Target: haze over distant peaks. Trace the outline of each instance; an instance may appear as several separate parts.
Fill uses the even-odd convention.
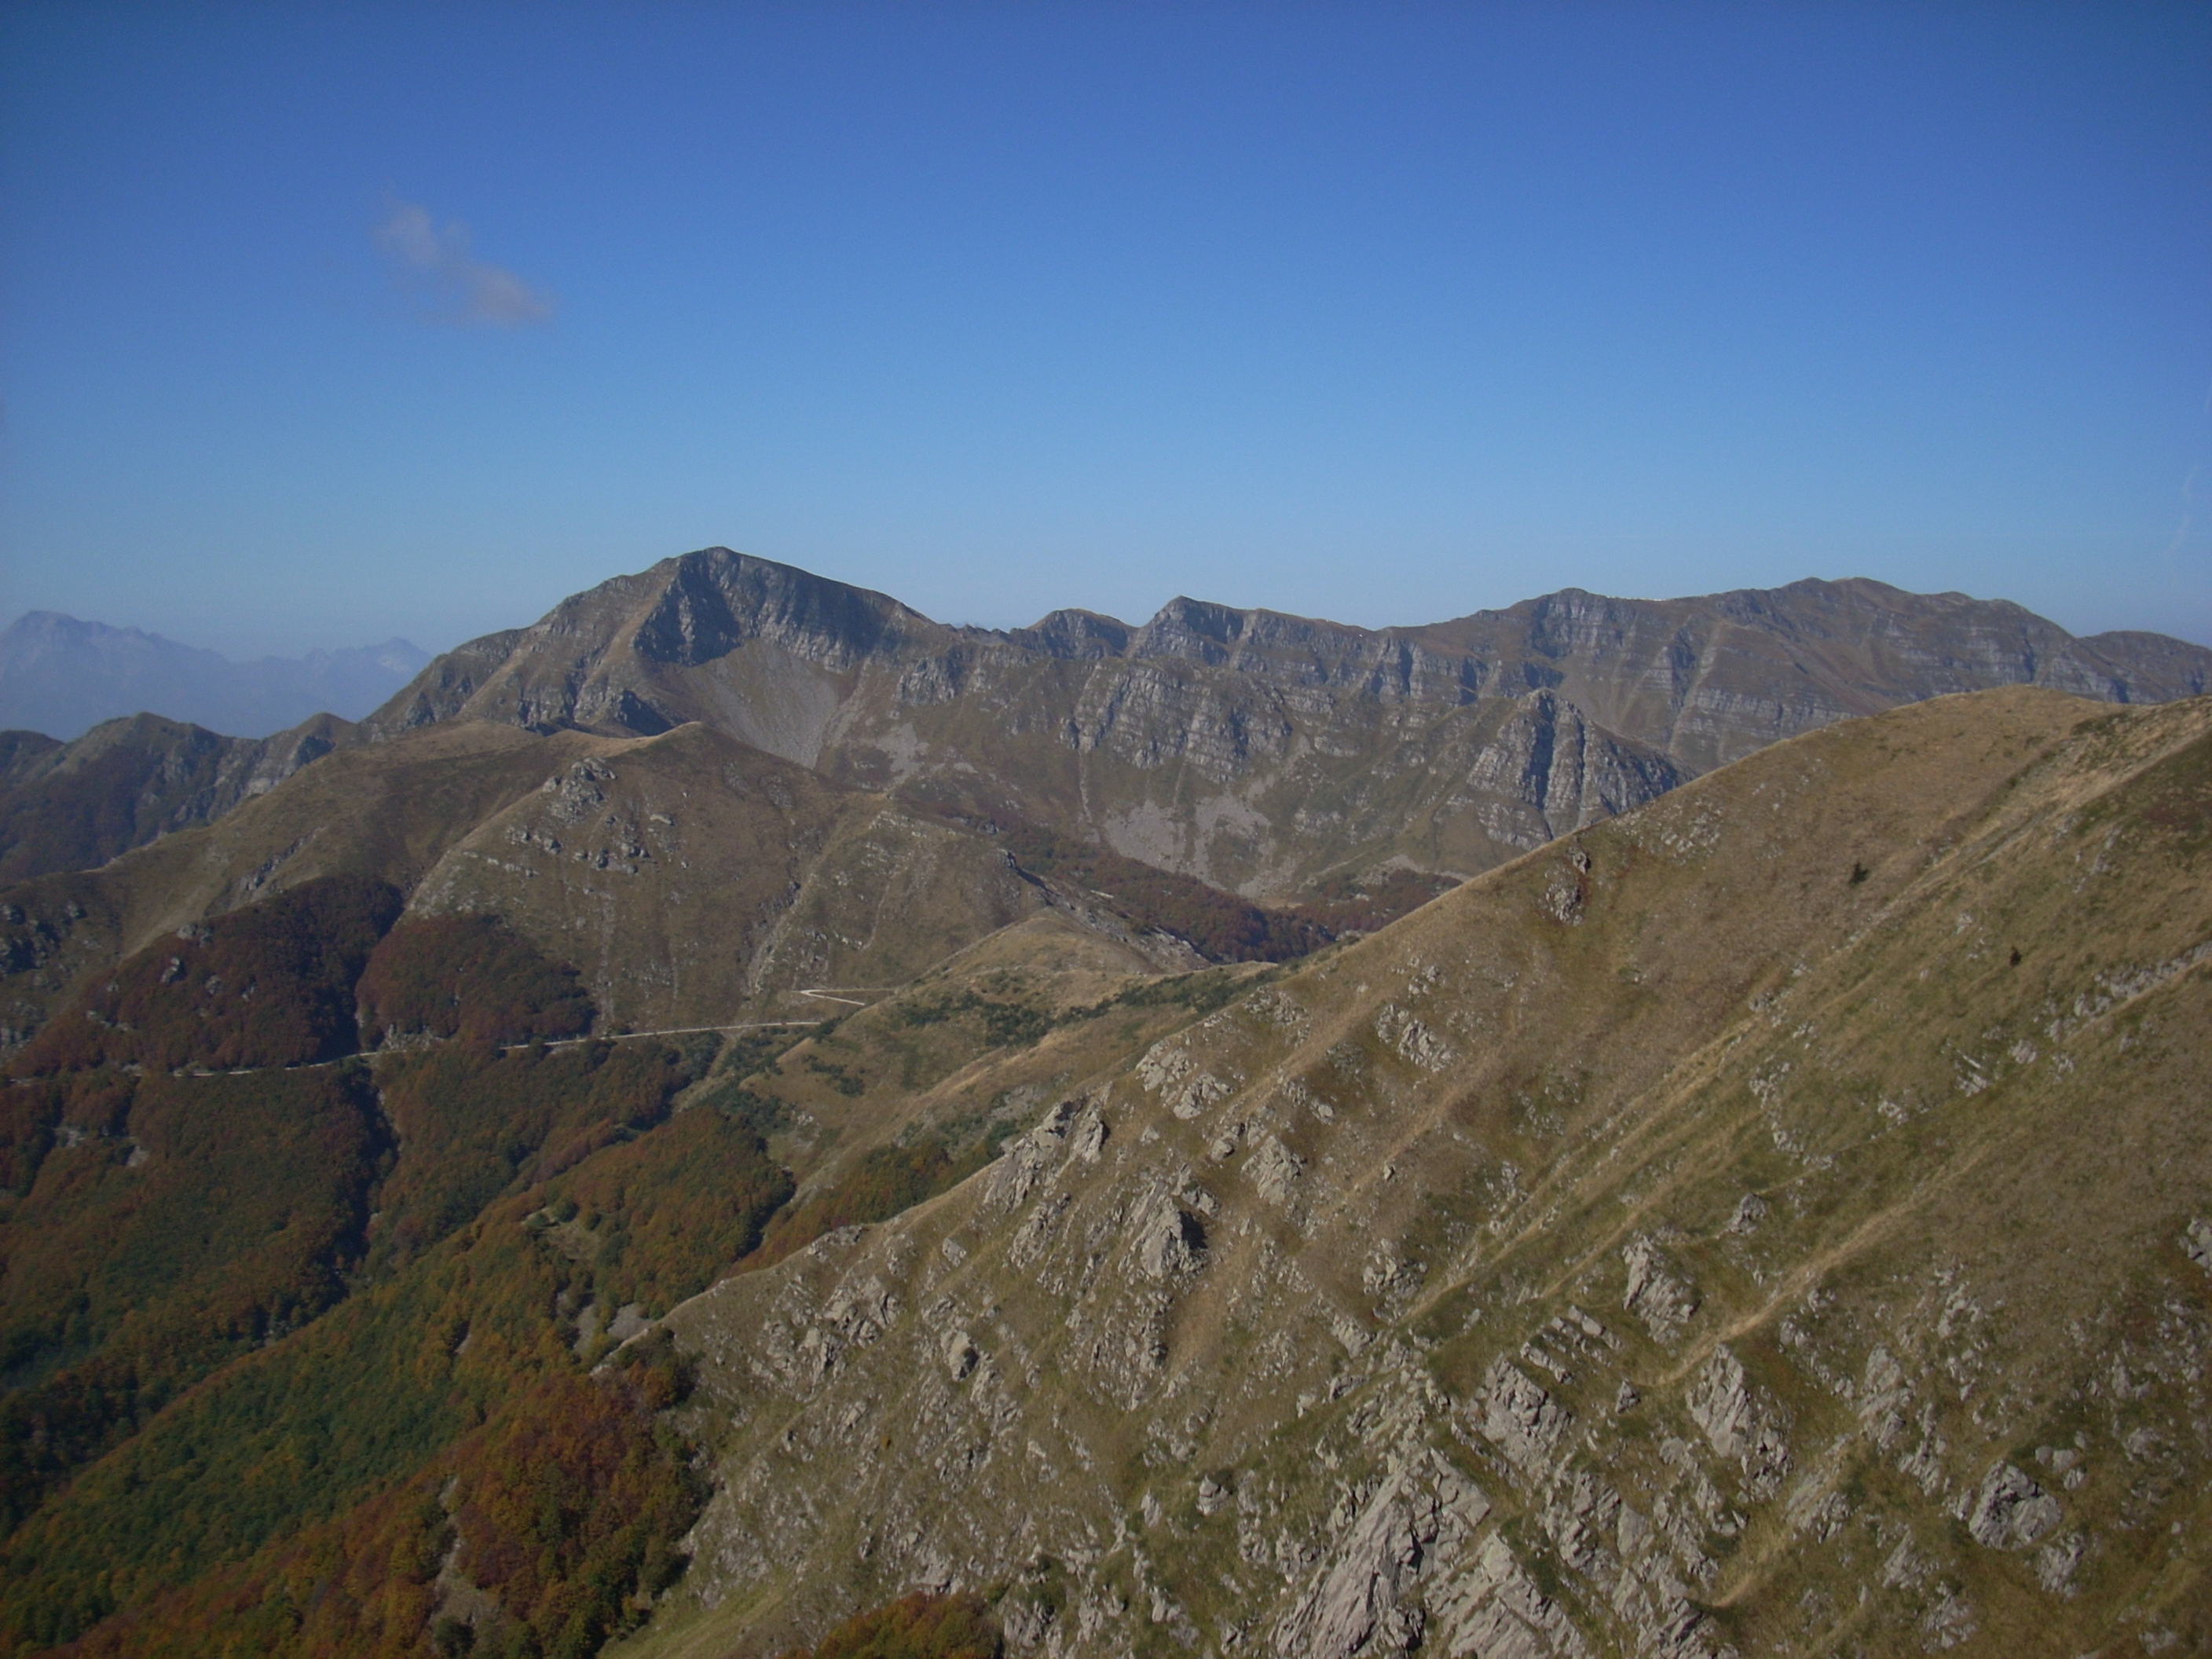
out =
[[[52,611],[27,612],[0,634],[0,728],[30,730],[70,740],[101,721],[144,712],[233,735],[258,738],[298,725],[320,712],[357,719],[389,697],[432,659],[404,638],[339,650],[312,650],[297,659],[267,657],[244,664],[134,628],[118,628]]]

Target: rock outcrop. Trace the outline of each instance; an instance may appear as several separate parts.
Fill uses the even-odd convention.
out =
[[[1327,881],[1401,867],[1463,878],[1635,805],[1762,745],[1850,716],[1949,692],[2028,684],[2125,703],[2201,694],[2212,677],[2212,652],[2153,635],[2120,634],[2080,641],[2014,605],[1845,580],[1662,602],[1613,599],[1571,589],[1510,608],[1425,626],[1374,630],[1177,598],[1141,627],[1073,611],[1011,632],[944,627],[888,598],[720,548],[686,555],[568,599],[535,625],[473,641],[436,662],[364,725],[372,738],[462,717],[637,737],[693,720],[852,784],[903,791],[977,814],[1012,813],[1097,840],[1126,855],[1273,902],[1310,894]]]
[[[2212,702],[2115,714],[2046,692],[1937,702],[1789,742],[1577,837],[1588,880],[1577,926],[1535,921],[1561,854],[1525,860],[1080,1075],[1071,1073],[993,1168],[927,1205],[707,1292],[664,1322],[697,1365],[718,1488],[692,1538],[694,1568],[642,1651],[770,1653],[915,1585],[996,1586],[1016,1650],[1069,1659],[1147,1650],[1347,1659],[1392,1656],[2087,1651],[2124,1630],[2152,1652],[2203,1647],[2212,1519],[2212,1283],[2195,1250],[2212,1196],[2212,1129],[2204,1120],[2212,912],[2197,880]],[[904,1309],[828,1367],[788,1359],[852,1300]],[[1437,1068],[1403,1037],[1416,1021],[1455,1056]]]

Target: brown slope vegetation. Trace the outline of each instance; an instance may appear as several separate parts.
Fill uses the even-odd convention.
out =
[[[1467,885],[1069,1087],[986,1172],[890,1223],[826,1237],[769,1271],[729,1279],[665,1322],[698,1366],[720,1464],[690,1577],[635,1652],[774,1652],[919,1583],[994,1587],[1011,1643],[1066,1655],[1251,1645],[1320,1659],[1403,1653],[2084,1651],[2124,1637],[2154,1650],[2203,1648],[2212,1317],[2212,1133],[2203,1114],[2212,1014],[2212,702],[2111,714],[2063,695],[2018,690],[1942,699],[1796,738]]]
[[[221,1364],[313,1319],[344,1295],[346,1269],[362,1257],[371,1194],[387,1160],[389,1140],[365,1076],[335,1069],[233,1079],[141,1078],[110,1070],[9,1091],[10,1106],[34,1106],[48,1132],[33,1176],[0,1204],[0,1528],[11,1532],[69,1475],[142,1425],[185,1388]]]
[[[983,1599],[973,1593],[950,1595],[920,1590],[884,1607],[855,1616],[825,1636],[811,1650],[795,1650],[783,1659],[998,1659],[1004,1650],[1003,1638]]]
[[[441,922],[411,926],[371,951],[399,906],[389,885],[358,878],[322,876],[230,913],[127,959],[16,1056],[14,1083],[0,1090],[0,1517],[11,1530],[69,1477],[144,1425],[184,1389],[226,1363],[309,1322],[344,1297],[364,1269],[373,1277],[471,1218],[548,1144],[556,1170],[659,1118],[673,1083],[653,1084],[651,1050],[604,1066],[597,1051],[500,1055],[489,1045],[531,1038],[544,1018],[533,993],[551,983],[571,1006],[574,983],[496,924],[476,918],[459,929],[477,950],[449,953],[432,973],[383,977],[465,1010],[471,1041],[444,1054],[395,1060],[380,1078],[361,1060],[328,1064],[354,1047],[356,981],[369,966],[404,966],[422,941],[453,930]],[[436,1102],[426,1113],[420,1087],[424,1072],[436,1073]],[[467,1156],[489,1141],[489,1178]],[[468,1133],[439,1133],[458,1117]]]
[[[7,1026],[20,1042],[102,970],[179,931],[319,877],[368,878],[407,892],[468,830],[518,794],[538,787],[550,770],[595,746],[596,740],[574,733],[545,740],[506,727],[463,724],[406,743],[339,750],[210,824],[172,834],[93,872],[46,877],[0,891],[0,1006]]]
[[[526,1656],[585,1653],[641,1620],[653,1595],[682,1565],[673,1542],[697,1508],[697,1482],[659,1415],[684,1397],[680,1371],[634,1351],[619,1367],[586,1377],[556,1370],[508,1393],[483,1426],[466,1432],[399,1486],[287,1535],[256,1554],[106,1619],[58,1651],[76,1656],[217,1656],[229,1659],[301,1654]]]
[[[677,1567],[674,1543],[698,1501],[682,1445],[651,1417],[683,1390],[675,1371],[643,1398],[619,1376],[599,1394],[584,1371],[607,1346],[595,1310],[656,1313],[702,1288],[752,1243],[791,1187],[747,1124],[711,1107],[671,1112],[693,1062],[659,1045],[637,1042],[495,1055],[459,1047],[385,1058],[376,1072],[399,1139],[398,1166],[374,1189],[365,1261],[344,1300],[302,1329],[275,1331],[167,1401],[151,1400],[132,1433],[54,1492],[0,1546],[0,1633],[33,1650],[88,1632],[94,1651],[143,1651],[155,1634],[181,1652],[416,1650],[441,1608],[475,1621],[489,1652],[589,1651]],[[436,1224],[442,1177],[455,1166],[487,1176],[477,1198]],[[262,1205],[299,1205],[309,1188],[271,1159]],[[221,1170],[206,1201],[220,1214],[234,1175]],[[216,1078],[193,1086],[231,1092],[264,1079]],[[263,1074],[286,1082],[331,1073]]]
[[[361,1029],[374,1044],[457,1038],[476,1048],[574,1037],[589,1030],[594,1011],[574,966],[552,961],[494,916],[476,915],[410,918],[386,936],[368,958],[354,989]]]
[[[696,1503],[666,1430],[576,1385],[573,1370],[638,1318],[663,1312],[749,1254],[793,1187],[763,1146],[745,1091],[668,1115],[690,1062],[653,1044],[515,1047],[577,1007],[577,983],[514,930],[480,915],[414,916],[368,950],[396,900],[379,882],[319,875],[147,946],[34,1044],[22,1063],[53,1073],[10,1092],[28,1110],[9,1155],[40,1182],[5,1218],[0,1251],[68,1305],[31,1308],[7,1413],[10,1517],[4,1626],[34,1648],[85,1632],[93,1651],[135,1650],[152,1632],[296,1651],[304,1630],[346,1650],[417,1642],[430,1622],[465,1615],[489,1651],[595,1644],[675,1567],[674,1531]],[[1029,1047],[1034,990],[1047,1006],[1146,986],[1159,954],[1054,911],[969,951],[994,975],[984,1006],[1019,1012],[1000,1047]],[[261,1004],[296,1014],[336,999],[373,1034],[428,1039],[337,1070],[178,1079],[117,1073],[116,1058],[168,1065],[312,1062],[320,1042],[250,1042]],[[255,1092],[328,1085],[375,1112],[361,1147],[319,1146],[311,1114],[289,1127],[313,1167],[295,1170],[247,1112]],[[685,750],[665,743],[611,746],[611,762],[556,775],[537,795],[587,797],[570,833],[606,830],[621,769],[670,781],[631,763]],[[203,1261],[157,1249],[172,1233],[223,1235],[210,1216],[258,1234],[277,1216],[281,1237]],[[195,1157],[142,1125],[131,1104],[194,1089]],[[950,1141],[927,1139],[920,1192],[896,1183],[871,1214],[930,1189]],[[790,805],[805,775],[780,766],[740,781]],[[314,1234],[319,1180],[345,1186],[337,1234]],[[459,1581],[427,1580],[423,1565],[459,1540]],[[878,847],[884,812],[871,804],[854,842]],[[518,1377],[503,1396],[485,1392],[501,1365]],[[972,997],[922,1023],[958,1023]],[[447,1516],[422,1494],[459,1491]],[[77,1285],[113,1287],[86,1304]]]
[[[696,1291],[748,1249],[791,1186],[749,1127],[710,1109],[666,1123],[672,1097],[693,1076],[682,1054],[652,1045],[518,1046],[576,1004],[574,980],[488,918],[412,922],[376,944],[399,905],[389,885],[358,877],[318,877],[226,914],[130,958],[17,1058],[25,1076],[3,1089],[7,1186],[0,1199],[0,1516],[18,1594],[0,1595],[0,1628],[40,1646],[206,1571],[209,1548],[252,1551],[289,1525],[419,1475],[425,1458],[453,1468],[452,1437],[481,1417],[448,1377],[376,1375],[376,1325],[398,1306],[403,1336],[452,1346],[453,1310],[404,1288],[413,1270],[485,1210],[534,1187],[526,1267],[465,1277],[485,1316],[524,1321],[524,1354],[547,1348],[525,1393],[533,1404],[477,1462],[483,1505],[514,1510],[551,1479],[574,1516],[580,1557],[546,1565],[526,1539],[468,1556],[487,1595],[507,1588],[516,1628],[593,1642],[622,1615],[623,1572],[646,1570],[633,1545],[668,1565],[672,1510],[607,1542],[589,1517],[624,1513],[631,1464],[532,1426],[533,1413],[605,1417],[606,1396],[574,1389],[566,1344],[601,1306],[656,1311]],[[457,1042],[331,1066],[325,1054],[351,1048],[357,978],[368,985],[372,1018],[453,1019]],[[684,1496],[683,1471],[649,1432],[638,1443],[652,1491]],[[313,1468],[318,1481],[245,1493],[273,1461]],[[255,1396],[253,1368],[271,1347],[287,1350],[289,1382]],[[515,1529],[470,1510],[463,1531],[483,1546]],[[521,1466],[566,1447],[581,1461],[558,1478]],[[605,1430],[617,1442],[650,1426],[618,1409]],[[316,1321],[336,1307],[336,1345]]]
[[[400,912],[400,894],[388,884],[357,876],[320,877],[187,929],[131,957],[104,983],[96,981],[25,1047],[11,1068],[21,1076],[48,1076],[113,1064],[171,1071],[189,1066],[227,1070],[319,1064],[353,1052],[356,1048],[356,985],[378,943]]]
[[[1420,627],[1375,630],[1177,599],[1141,628],[1073,611],[1010,633],[943,627],[892,599],[723,549],[705,549],[572,597],[533,627],[478,641],[437,664],[363,726],[374,737],[459,718],[646,735],[695,720],[860,787],[896,790],[970,813],[1023,818],[1152,865],[1274,902],[1305,896],[1320,883],[1404,867],[1463,877],[1633,805],[1778,738],[1917,698],[2011,684],[2033,684],[2119,702],[2154,702],[2205,690],[2212,652],[2153,635],[2112,635],[2081,641],[2015,605],[1851,580],[1660,602],[1609,599],[1571,589],[1508,609]]]
[[[465,722],[335,755],[211,825],[167,837],[99,871],[9,889],[0,921],[10,1024],[25,1035],[116,959],[270,893],[341,874],[389,883],[410,895],[418,916],[500,912],[554,958],[580,965],[611,1024],[646,1024],[721,1022],[811,976],[902,976],[1042,902],[997,853],[942,824],[917,822],[879,799],[831,787],[810,773],[696,727],[647,743]]]
[[[172,836],[97,870],[9,889],[0,909],[0,1001],[16,1042],[106,982],[95,977],[121,957],[169,942],[155,971],[208,983],[191,938],[210,918],[318,879],[364,879],[399,888],[417,922],[495,915],[551,962],[573,964],[608,1028],[653,1030],[823,1015],[830,1006],[799,994],[824,985],[896,986],[995,929],[1054,908],[1116,939],[1173,928],[1225,955],[1273,954],[1322,930],[1121,859],[1111,877],[1086,865],[1073,876],[1106,883],[1117,896],[1024,869],[1004,841],[881,794],[843,787],[696,722],[649,738],[617,738],[463,720],[334,754],[213,824]],[[429,1030],[415,1011],[400,1027]],[[91,1014],[134,1023],[104,1006]]]
[[[824,1013],[792,992],[826,985],[897,984],[962,945],[1042,907],[1044,896],[986,842],[875,796],[836,787],[812,773],[695,724],[651,738],[605,742],[471,829],[425,877],[411,900],[414,915],[496,912],[550,953],[576,963],[608,1023],[646,1029]]]

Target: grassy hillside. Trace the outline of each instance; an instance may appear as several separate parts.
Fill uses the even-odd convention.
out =
[[[0,1050],[33,1036],[76,1000],[102,1019],[138,1024],[99,1001],[119,959],[171,942],[153,971],[234,982],[213,969],[200,972],[192,935],[232,911],[308,883],[343,878],[386,884],[403,894],[413,925],[495,915],[548,960],[570,963],[606,1030],[655,1030],[820,1015],[825,1006],[798,994],[819,987],[899,985],[996,930],[1054,907],[1111,938],[1133,943],[1158,933],[1152,964],[1199,949],[1221,956],[1281,955],[1325,936],[1311,920],[1269,914],[1188,879],[1119,860],[1109,879],[1121,899],[1039,878],[1068,860],[1042,856],[1042,871],[1024,870],[999,840],[881,795],[836,787],[817,775],[696,724],[641,740],[459,722],[333,753],[210,825],[169,836],[93,872],[46,878],[0,891]],[[371,1000],[414,999],[377,1017],[400,1034],[444,1030],[391,967],[378,969]],[[431,953],[471,949],[460,936],[407,933]],[[574,1029],[550,1013],[534,1028],[556,1036]],[[527,994],[559,1000],[550,984]]]
[[[27,732],[0,734],[0,884],[19,883],[52,873],[90,869],[158,838],[219,817],[349,739],[349,723],[325,714],[265,739],[231,738],[186,723],[144,714],[102,723],[67,744]]]
[[[1368,937],[1301,957],[1162,975],[1159,943],[1076,902],[1080,878],[1122,874],[1081,848],[1031,848],[1039,889],[981,837],[852,793],[823,793],[698,731],[589,744],[421,866],[447,884],[396,923],[370,870],[288,883],[75,985],[73,1014],[19,1053],[0,1115],[2,1632],[15,1652],[332,1653],[653,1654],[1273,1652],[1357,1659],[1412,1653],[2086,1652],[2121,1635],[2160,1651],[2204,1647],[2212,1408],[2212,702],[2112,712],[2049,692],[2012,691],[1940,700],[1794,739],[1438,896]],[[718,825],[814,825],[799,866],[726,890],[781,893],[749,949],[757,1007],[836,1016],[821,1025],[613,1042],[597,989],[634,943],[665,1009],[692,972],[657,912],[725,881]],[[46,887],[11,927],[125,939],[136,872]],[[343,1009],[350,1025],[258,1026],[238,987],[283,985],[286,1007]],[[653,903],[595,912],[618,878]]]
[[[2045,692],[1944,699],[1793,740],[1458,890],[1378,934],[1260,986],[1127,1063],[1070,1078],[989,1169],[930,1203],[716,1286],[667,1322],[698,1370],[720,1459],[690,1575],[632,1652],[770,1654],[921,1582],[993,1587],[1011,1645],[1081,1654],[1263,1644],[1335,1659],[1404,1651],[2087,1652],[2124,1635],[2156,1651],[2203,1648],[2212,1461],[2212,1131],[2203,1113],[2212,1018],[2212,703],[2113,713]]]

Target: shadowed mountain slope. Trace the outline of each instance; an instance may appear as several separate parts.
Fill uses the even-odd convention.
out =
[[[1440,624],[1376,631],[1179,599],[1140,628],[1074,611],[1009,633],[944,627],[890,599],[723,549],[708,549],[574,596],[532,628],[486,637],[440,659],[365,724],[371,737],[459,717],[647,736],[694,720],[851,784],[898,792],[985,816],[1002,812],[1093,838],[1115,852],[1273,902],[1305,896],[1330,878],[1404,867],[1464,877],[1644,800],[1767,743],[1849,716],[1947,693],[2018,683],[2131,703],[2200,694],[2212,674],[2212,651],[2144,634],[2077,640],[2017,606],[1850,580],[1668,601],[1613,600],[1575,590]]]
[[[1439,1654],[2083,1652],[2124,1632],[2181,1651],[2205,1647],[2212,1298],[2212,1130],[2203,1112],[2212,1017],[2212,702],[2117,712],[2040,690],[1944,698],[1795,738],[1455,890],[1379,933],[1271,979],[1138,1058],[1073,1080],[991,1167],[933,1202],[715,1287],[665,1321],[697,1364],[719,1473],[687,1579],[631,1653],[768,1653],[921,1585],[991,1586],[1016,1650],[1073,1655],[1248,1648],[1292,1659]]]
[[[0,769],[0,885],[63,871],[91,869],[161,836],[218,818],[349,739],[349,723],[325,714],[265,739],[226,737],[198,726],[143,714],[103,723],[65,744],[33,732],[0,733],[6,763]]]

